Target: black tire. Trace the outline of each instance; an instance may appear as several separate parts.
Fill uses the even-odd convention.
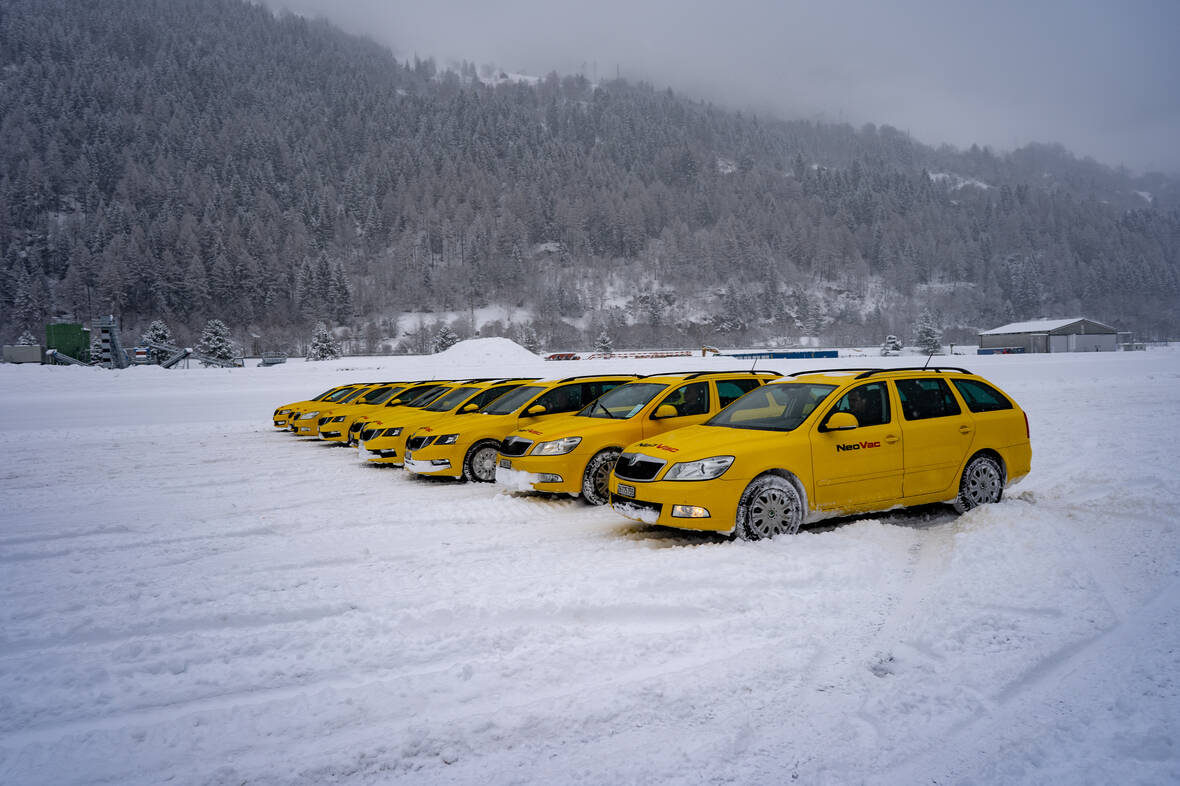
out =
[[[467,481],[489,483],[495,480],[496,463],[499,451],[499,442],[495,440],[483,440],[473,445],[466,454],[463,465],[463,476]]]
[[[796,486],[789,479],[776,475],[763,475],[753,480],[743,493],[738,506],[735,536],[745,540],[759,540],[779,535],[794,535],[803,522],[805,512],[803,498]]]
[[[961,514],[980,505],[999,502],[1002,497],[1005,479],[1003,469],[995,459],[986,455],[977,455],[970,460],[964,470],[960,484],[959,492],[953,504],[956,511]]]
[[[593,456],[587,464],[584,473],[582,484],[582,497],[588,503],[594,505],[606,505],[609,501],[609,478],[612,470],[620,454],[619,450],[611,448],[601,451]]]

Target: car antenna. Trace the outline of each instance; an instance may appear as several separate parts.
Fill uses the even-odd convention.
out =
[[[750,373],[753,373],[757,364],[759,357],[756,356],[753,360],[753,362],[750,369]]]
[[[934,353],[935,352],[931,351],[927,358],[927,360],[923,367],[923,371],[924,370],[928,367],[928,365],[934,354]]]

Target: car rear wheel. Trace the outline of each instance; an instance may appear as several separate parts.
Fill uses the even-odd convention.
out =
[[[953,504],[957,512],[963,513],[980,505],[998,502],[1002,496],[1004,481],[1003,469],[994,458],[984,455],[977,455],[970,460],[964,470],[960,485],[959,493]]]
[[[744,492],[739,502],[735,534],[744,540],[758,540],[775,536],[796,534],[803,520],[804,506],[802,497],[795,485],[789,479],[776,475],[764,475],[751,482]]]
[[[478,482],[491,482],[495,480],[496,463],[499,450],[499,443],[494,440],[484,440],[473,445],[466,455],[463,466],[463,477],[469,481]]]
[[[620,450],[612,449],[606,449],[593,456],[588,463],[585,470],[582,485],[582,496],[587,503],[594,505],[605,505],[609,500],[609,478],[612,470],[620,454]]]

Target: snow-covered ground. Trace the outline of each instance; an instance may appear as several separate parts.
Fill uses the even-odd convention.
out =
[[[947,358],[996,380],[1030,413],[1034,472],[1001,502],[958,517],[944,507],[852,519],[794,536],[755,544],[643,527],[575,500],[510,495],[493,486],[412,480],[401,471],[361,464],[356,452],[276,433],[268,423],[273,407],[348,380],[529,373],[550,376],[619,369],[734,368],[727,358],[545,363],[504,342],[469,342],[436,357],[351,359],[271,368],[107,371],[67,367],[1,366],[0,681],[0,783],[511,783],[674,784],[1173,783],[1180,781],[1180,479],[1174,459],[1180,435],[1180,352]],[[759,367],[798,371],[825,361],[760,361]]]

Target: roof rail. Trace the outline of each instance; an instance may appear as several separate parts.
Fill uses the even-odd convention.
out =
[[[884,369],[864,367],[854,367],[852,368],[841,368],[819,369],[814,369],[790,373],[788,377],[795,377],[813,374],[836,372],[872,372],[883,371]]]
[[[573,376],[558,380],[559,383],[562,383],[584,379],[604,377],[631,377],[638,378],[639,374],[629,373],[607,373],[603,374],[590,374]]]
[[[766,375],[778,377],[784,376],[778,371],[767,370],[733,369],[735,370],[715,370],[707,371],[689,372],[685,379],[691,379],[700,376],[710,374],[736,374],[759,375]]]
[[[494,384],[497,384],[516,381],[524,382],[525,381],[534,381],[541,378],[537,377],[510,377],[506,378],[499,378],[491,380],[486,380]]]
[[[959,367],[915,367],[901,367],[886,369],[879,369],[867,370],[856,377],[856,379],[862,379],[880,373],[885,373],[909,371],[924,371],[940,373],[962,373],[969,374],[974,373]]]

